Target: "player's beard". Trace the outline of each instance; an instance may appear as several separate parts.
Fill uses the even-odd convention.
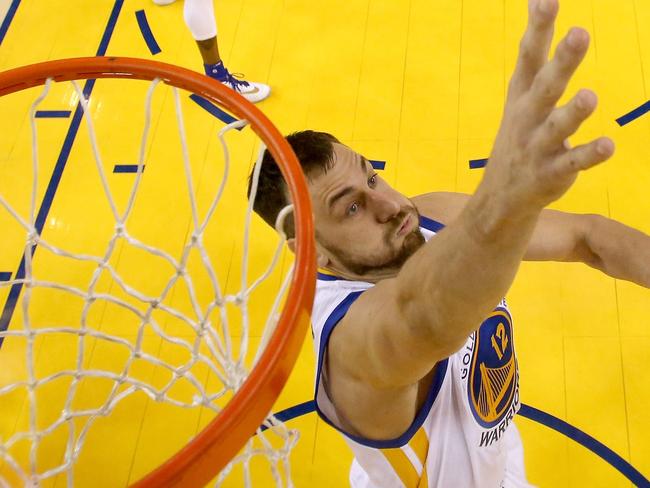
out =
[[[391,250],[388,256],[384,257],[378,262],[364,262],[357,257],[351,255],[344,249],[333,243],[328,243],[319,238],[320,243],[349,271],[357,276],[362,277],[377,271],[384,273],[391,270],[397,272],[410,257],[426,242],[418,224],[419,218],[418,210],[414,207],[403,207],[398,214],[387,224],[387,228],[383,238],[385,248]],[[416,220],[416,227],[405,236],[400,246],[395,248],[395,236],[407,215],[409,215]]]

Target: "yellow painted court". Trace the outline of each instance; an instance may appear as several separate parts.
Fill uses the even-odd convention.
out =
[[[480,160],[487,158],[500,121],[506,89],[526,20],[527,0],[215,0],[221,54],[230,70],[271,85],[271,97],[257,105],[285,133],[308,128],[328,131],[383,167],[382,176],[407,196],[433,191],[472,192],[482,175]],[[522,435],[529,481],[542,487],[617,487],[650,486],[650,291],[576,264],[524,263],[507,299],[513,314],[523,407],[516,421]],[[189,315],[210,302],[212,281],[196,252],[186,259],[197,286],[191,291],[166,259],[120,240],[110,250],[107,244],[115,232],[115,219],[96,166],[102,166],[118,215],[127,209],[136,174],[118,169],[138,164],[148,82],[101,80],[86,87],[102,159],[95,162],[85,123],[76,118],[79,96],[70,84],[54,84],[36,119],[39,154],[34,216],[45,203],[42,238],[55,247],[100,256],[145,297],[164,295],[163,304]],[[567,93],[590,87],[599,95],[599,109],[574,138],[574,144],[606,134],[615,140],[618,150],[612,160],[584,175],[554,209],[606,215],[650,234],[650,115],[642,108],[650,98],[650,3],[646,0],[561,0],[557,37],[576,24],[589,30],[593,44]],[[201,71],[201,57],[182,18],[182,0],[162,8],[147,0],[0,0],[0,71],[46,60],[101,54],[154,59]],[[156,406],[145,394],[134,394],[89,429],[74,477],[74,486],[113,487],[133,483],[179,448],[211,418],[207,410]],[[154,92],[139,191],[128,221],[129,234],[178,258],[194,229],[171,90],[163,87]],[[27,381],[32,368],[42,377],[73,368],[103,369],[119,376],[127,363],[132,376],[162,388],[175,376],[168,369],[132,359],[121,342],[54,332],[30,341],[25,336],[6,337],[0,348],[0,389],[11,381]],[[246,129],[227,133],[231,156],[229,181],[217,209],[215,225],[206,228],[203,239],[224,293],[236,293],[240,286],[247,176],[258,152],[258,140]],[[136,315],[108,300],[64,299],[61,290],[46,287],[29,298],[30,327],[80,327],[80,317],[98,331],[131,341],[177,365],[185,364],[187,351],[147,328],[139,335],[133,325]],[[27,407],[24,387],[0,395],[0,444],[33,422],[47,426],[66,410],[93,409],[124,391],[101,377],[77,381],[74,399],[67,394],[74,377],[64,376],[39,387],[37,413]],[[42,90],[36,88],[0,99],[0,192],[23,217],[30,213],[33,172],[29,107]],[[352,457],[342,438],[306,407],[286,425],[301,432],[290,459],[296,487],[345,487]],[[192,180],[199,215],[207,214],[225,166],[217,134],[226,124],[182,93],[179,100],[184,116]],[[40,278],[101,295],[109,292],[137,309],[132,295],[92,261],[71,260],[39,245],[32,263]],[[16,278],[25,248],[26,230],[4,208],[0,208],[0,283]],[[274,408],[275,413],[312,400],[315,360],[309,334],[287,387]],[[256,216],[252,224],[249,281],[265,272],[277,240]],[[70,424],[62,424],[42,439],[35,462],[42,473],[63,463]],[[0,287],[1,328],[23,329],[25,289],[12,298],[9,285]],[[254,293],[255,303],[270,307],[293,258],[285,251],[278,268]],[[184,319],[156,309],[153,313],[164,334],[181,338],[193,337]],[[14,487],[24,484],[0,452],[0,479]],[[215,383],[214,372],[199,362],[189,368],[198,385]],[[191,385],[175,382],[168,395],[191,403],[195,391]],[[251,306],[252,345],[259,342],[265,316]],[[13,443],[11,453],[29,465],[29,442],[26,438]],[[53,475],[42,486],[66,487],[66,476]],[[242,474],[235,472],[225,486],[243,486]],[[238,337],[242,323],[233,313],[231,334]],[[261,485],[274,486],[267,473]],[[151,32],[143,31],[143,16]],[[31,348],[33,361],[24,359]]]

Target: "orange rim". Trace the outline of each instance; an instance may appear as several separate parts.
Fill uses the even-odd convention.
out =
[[[0,73],[0,96],[41,85],[50,77],[56,82],[82,79],[123,78],[146,80],[161,79],[166,83],[199,95],[226,108],[238,118],[247,120],[256,134],[262,139],[278,164],[287,183],[295,207],[296,231],[296,263],[286,302],[276,329],[256,366],[240,389],[222,411],[188,444],[160,466],[134,484],[133,487],[176,486],[203,486],[225,467],[253,434],[269,413],[295,363],[308,328],[315,287],[316,264],[311,206],[307,185],[297,158],[284,137],[262,112],[241,96],[211,78],[177,66],[150,60],[122,57],[85,57],[50,61],[17,68]]]

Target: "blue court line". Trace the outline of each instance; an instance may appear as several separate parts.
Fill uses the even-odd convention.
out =
[[[113,173],[137,173],[139,168],[139,165],[135,164],[123,165],[118,164],[114,166]],[[146,165],[142,165],[142,172],[144,172]]]
[[[619,126],[623,126],[627,124],[640,117],[649,111],[650,111],[650,100],[633,110],[617,119],[616,120]]]
[[[196,94],[191,94],[190,98],[201,107],[208,112],[223,122],[229,124],[238,120],[215,105],[206,99]],[[244,127],[240,127],[236,129],[241,131]]]
[[[10,26],[12,22],[21,0],[13,0],[10,5],[3,22],[0,28],[0,45],[1,45]]]
[[[650,481],[626,461],[606,446],[584,432],[562,420],[547,413],[523,403],[518,414],[552,429],[566,436],[591,451],[612,466],[638,487],[643,488],[650,488]],[[291,407],[274,414],[275,417],[284,422],[315,411],[315,403],[311,400]],[[265,431],[268,427],[262,426],[261,430]]]
[[[370,163],[373,168],[377,170],[384,170],[386,165],[386,162],[384,161],[373,160],[369,160]]]
[[[96,53],[96,56],[104,56],[106,52],[110,39],[114,31],[124,0],[115,0],[114,6],[110,16],[105,30]]]
[[[315,411],[315,405],[313,400],[295,405],[279,412],[273,415],[280,421],[285,422],[293,419],[307,414]],[[264,425],[261,426],[261,431],[264,431],[268,429],[268,427]]]
[[[469,160],[469,168],[472,169],[477,169],[485,167],[487,165],[488,159],[487,158],[483,159]]]
[[[71,114],[71,111],[66,111],[62,110],[58,111],[54,110],[40,110],[35,112],[35,118],[69,118]]]
[[[522,404],[519,415],[532,420],[563,434],[591,451],[609,464],[621,473],[637,487],[646,488],[650,488],[650,481],[647,479],[637,470],[621,457],[609,448],[589,435],[579,429],[556,417],[528,405]]]
[[[82,119],[83,110],[79,102],[78,103],[49,182],[34,225],[40,235],[43,229],[64,169],[68,159]],[[124,0],[116,0],[114,4],[96,54],[98,56],[104,56],[118,19]],[[7,330],[22,288],[22,284],[14,284],[11,288],[7,300],[0,316],[0,331]],[[83,94],[86,99],[90,97],[96,80],[87,80],[84,85]],[[17,280],[25,277],[25,255],[23,254],[15,276]],[[4,338],[0,337],[0,347]],[[36,245],[32,249],[32,254],[36,249]]]
[[[158,44],[154,37],[146,17],[145,10],[139,10],[135,12],[136,19],[142,35],[152,55],[155,55],[161,52],[161,49]]]
[[[11,278],[12,273],[10,272],[0,272],[0,281],[9,281]]]

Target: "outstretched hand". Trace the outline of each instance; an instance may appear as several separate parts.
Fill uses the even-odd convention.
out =
[[[511,79],[503,117],[482,185],[488,185],[491,190],[497,190],[515,206],[529,205],[533,208],[542,208],[563,195],[574,182],[579,171],[588,169],[608,159],[614,153],[614,145],[610,138],[602,137],[585,144],[571,148],[567,140],[596,109],[597,96],[590,90],[582,89],[564,106],[556,106],[566,89],[568,83],[587,52],[589,41],[589,34],[581,28],[572,28],[558,45],[553,58],[549,61],[548,56],[558,9],[558,0],[529,0],[529,23],[521,42],[516,68]]]

